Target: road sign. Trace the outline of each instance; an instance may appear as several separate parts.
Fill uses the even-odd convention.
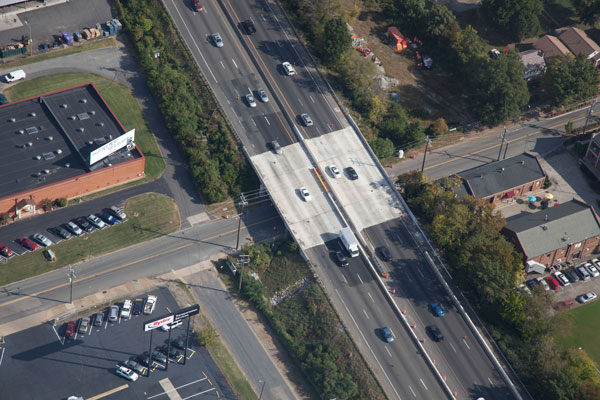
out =
[[[187,318],[193,315],[199,314],[199,305],[197,304],[192,306],[182,309],[179,310],[174,313],[174,321],[176,322]]]
[[[165,325],[172,323],[174,320],[174,315],[172,314],[168,314],[170,315],[163,316],[145,323],[144,326],[144,331],[147,332]]]
[[[147,332],[165,325],[180,321],[194,315],[199,314],[199,305],[197,304],[192,306],[182,309],[176,311],[172,313],[164,315],[154,319],[148,321],[144,323],[144,331]]]

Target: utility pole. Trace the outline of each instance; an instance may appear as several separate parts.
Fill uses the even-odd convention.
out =
[[[70,304],[72,304],[73,294],[73,280],[77,278],[76,277],[73,269],[71,265],[69,265],[68,270],[68,277],[70,285]]]
[[[587,113],[583,131],[582,134],[585,134],[586,132],[587,127],[589,119],[592,115],[593,111],[593,108],[597,102],[598,99],[597,98],[593,100]]]
[[[240,208],[240,212],[238,215],[238,227],[237,231],[236,250],[239,250],[240,235],[242,216],[243,216],[245,207],[248,205],[248,201],[245,198],[244,194],[242,192],[240,195],[240,201],[238,204]]]
[[[428,150],[432,143],[432,140],[428,137],[430,136],[426,136],[425,141],[426,145],[425,149],[422,163],[421,174],[423,174],[424,170],[425,163],[426,159],[426,155]]]
[[[262,396],[263,392],[266,382],[267,381],[259,380],[259,382],[262,382],[262,385],[259,397],[259,400],[262,400]]]
[[[243,267],[244,265],[249,263],[249,255],[239,255],[238,259],[238,263],[240,267],[240,277],[239,282],[238,291],[242,291],[241,290],[243,275]]]
[[[505,138],[507,131],[506,125],[505,127],[504,125],[504,130],[502,135],[502,139],[501,142],[498,156],[497,161],[499,161],[502,153],[502,149],[503,145],[505,142]]]

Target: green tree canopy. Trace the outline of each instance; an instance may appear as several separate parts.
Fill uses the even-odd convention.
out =
[[[333,64],[341,62],[344,54],[348,52],[351,47],[352,40],[350,35],[348,32],[346,24],[341,17],[337,17],[330,20],[325,24],[322,43],[322,59],[328,64]]]
[[[520,40],[537,35],[541,30],[539,21],[539,17],[543,11],[543,7],[540,0],[484,0],[483,5],[484,9],[491,20],[499,26],[505,29],[505,33]]]
[[[575,57],[553,57],[550,61],[544,79],[545,86],[552,99],[555,104],[560,105],[575,101],[592,97],[598,93],[598,85],[599,81],[598,74],[595,70],[594,66],[587,58],[585,54],[580,54]]]
[[[600,0],[571,0],[574,7],[582,22],[590,25],[594,25],[598,20],[600,16]]]

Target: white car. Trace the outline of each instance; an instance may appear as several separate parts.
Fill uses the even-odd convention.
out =
[[[300,116],[302,121],[304,124],[304,125],[308,127],[313,125],[313,122],[310,116],[306,113],[302,113]]]
[[[597,296],[595,292],[588,292],[588,293],[578,296],[577,296],[576,300],[581,303],[586,303],[593,300],[597,298]]]
[[[105,224],[100,218],[93,214],[90,214],[87,218],[88,221],[93,225],[99,229],[101,229],[105,227]]]
[[[542,277],[540,277],[536,278],[536,280],[546,291],[550,290],[550,288],[546,280]]]
[[[257,105],[254,98],[252,94],[247,94],[245,97],[248,105],[252,108],[255,108]]]
[[[223,41],[219,33],[215,33],[211,35],[211,37],[216,47],[220,48],[223,47]]]
[[[300,190],[300,192],[302,196],[304,201],[309,202],[312,200],[311,196],[307,188],[305,187],[301,187]]]
[[[336,165],[331,165],[330,164],[329,169],[333,177],[337,179],[338,178],[341,176],[341,172],[339,170]]]
[[[568,279],[562,272],[558,271],[557,270],[554,274],[554,275],[559,281],[563,286],[568,286],[570,283]]]
[[[182,321],[178,321],[170,324],[163,325],[159,328],[165,332],[171,329],[177,328],[181,326],[182,326],[183,322]]]
[[[283,62],[282,65],[282,67],[286,75],[291,76],[296,74],[296,72],[292,65],[288,62]]]
[[[139,375],[135,372],[130,369],[123,366],[121,366],[116,369],[116,374],[126,379],[131,381],[135,381],[138,379]]]
[[[592,260],[592,263],[586,263],[585,266],[586,268],[592,276],[592,277],[596,277],[600,276],[600,273],[595,265],[597,263],[593,262],[596,261],[596,259]]]
[[[33,239],[45,246],[47,247],[52,245],[53,243],[52,241],[42,234],[38,233],[37,233],[33,235]]]
[[[131,300],[127,299],[126,299],[123,304],[122,308],[121,309],[121,318],[129,318],[131,315],[131,310],[132,304]]]
[[[81,235],[83,232],[81,228],[77,225],[71,221],[69,221],[66,225],[67,229],[72,233],[77,236]]]
[[[260,87],[257,91],[257,94],[259,98],[262,102],[267,103],[269,100],[268,96],[265,90],[261,88]]]
[[[154,310],[156,304],[157,298],[156,296],[152,295],[148,295],[144,308],[143,313],[146,314],[151,314]]]

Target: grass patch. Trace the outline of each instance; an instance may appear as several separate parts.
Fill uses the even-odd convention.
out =
[[[131,184],[138,184],[158,178],[164,169],[165,164],[155,139],[144,118],[143,113],[137,101],[128,88],[114,81],[95,74],[87,73],[63,73],[24,81],[5,90],[4,93],[10,101],[15,101],[40,95],[46,93],[89,82],[93,82],[98,90],[126,130],[136,128],[136,143],[146,157],[145,168],[146,177]],[[114,188],[100,193],[104,193],[118,190]]]
[[[128,220],[112,227],[54,245],[52,249],[56,255],[58,261],[52,262],[46,261],[41,250],[15,257],[0,267],[0,286],[32,277],[73,264],[89,258],[121,249],[131,245],[147,241],[175,231],[180,227],[180,216],[175,202],[170,198],[161,194],[149,193],[128,199],[125,206]]]
[[[235,361],[219,338],[211,344],[207,346],[209,352],[232,387],[240,399],[246,399],[251,400],[258,399],[258,397],[245,377]]]
[[[563,344],[569,347],[578,348],[583,348],[594,362],[600,366],[600,346],[595,345],[600,339],[600,318],[598,318],[600,311],[600,302],[597,301],[590,304],[568,311],[573,321],[573,326],[569,336],[558,339]]]

